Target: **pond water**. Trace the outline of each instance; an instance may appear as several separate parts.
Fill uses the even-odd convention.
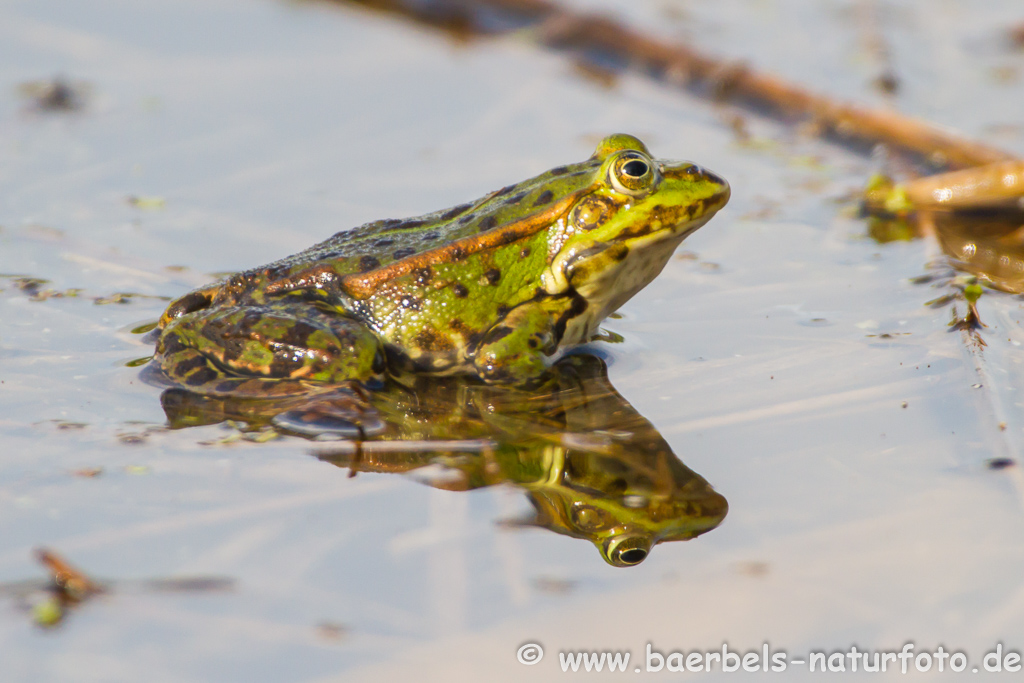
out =
[[[912,282],[941,251],[929,240],[880,244],[870,239],[851,199],[876,167],[870,158],[800,135],[795,128],[696,98],[632,74],[602,83],[518,34],[467,43],[400,19],[341,4],[267,0],[7,1],[0,15],[0,583],[42,577],[31,550],[49,547],[114,588],[71,612],[57,628],[40,629],[19,599],[0,599],[0,677],[5,681],[127,681],[544,680],[561,678],[560,651],[630,651],[629,678],[646,651],[785,651],[791,661],[838,651],[961,650],[978,669],[988,650],[1024,648],[1024,481],[1018,465],[995,469],[992,459],[1017,459],[1024,439],[1021,304],[1016,296],[987,291],[979,303],[986,348],[948,327],[949,311],[924,306],[938,290]],[[362,472],[354,477],[325,460],[326,445],[288,436],[258,443],[227,424],[168,430],[159,389],[143,382],[133,361],[153,354],[135,328],[155,321],[170,299],[226,273],[272,261],[353,225],[449,207],[591,153],[598,138],[618,130],[638,135],[658,157],[691,159],[725,176],[733,186],[732,202],[686,242],[663,273],[603,327],[623,341],[595,344],[615,391],[660,434],[676,457],[729,502],[720,526],[688,542],[662,543],[638,567],[611,568],[586,540],[502,523],[531,511],[523,490],[505,485],[451,492],[397,474]],[[609,12],[662,36],[679,37],[844,99],[893,107],[1023,154],[1024,57],[1004,37],[1021,15],[1016,0],[694,2],[569,2]],[[76,88],[81,108],[44,111],[18,85],[57,76]],[[132,590],[134,579],[225,576],[231,591]],[[888,100],[870,85],[886,59],[905,87]],[[516,651],[537,642],[547,654],[537,665],[520,665]],[[739,141],[729,120],[740,112],[751,139]],[[794,662],[786,678],[813,675]]]

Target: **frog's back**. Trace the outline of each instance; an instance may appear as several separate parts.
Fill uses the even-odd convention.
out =
[[[412,218],[379,220],[337,233],[328,239],[301,252],[263,267],[269,269],[292,271],[313,263],[331,263],[334,271],[340,275],[363,273],[440,248],[455,241],[502,229],[516,219],[544,210],[566,195],[588,185],[600,164],[599,160],[591,159],[584,162],[555,168],[527,181],[507,186],[473,202]]]

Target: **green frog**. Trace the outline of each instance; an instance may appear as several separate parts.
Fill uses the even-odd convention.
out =
[[[731,190],[725,180],[694,164],[660,161],[634,136],[619,134],[604,138],[588,160],[559,167],[453,208],[403,220],[380,220],[340,233],[293,256],[234,275],[174,300],[160,319],[155,362],[170,382],[207,396],[274,398],[323,391],[323,387],[347,384],[364,388],[398,375],[471,375],[489,383],[526,384],[540,377],[562,349],[590,340],[601,322],[659,274],[679,244],[727,203]]]

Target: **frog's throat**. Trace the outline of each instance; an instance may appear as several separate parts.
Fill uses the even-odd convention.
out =
[[[599,185],[595,183],[567,195],[544,210],[510,223],[496,230],[462,238],[442,247],[403,259],[365,273],[345,275],[340,280],[341,287],[354,299],[366,299],[372,296],[380,286],[414,271],[428,266],[459,261],[474,253],[498,248],[514,243],[550,227],[552,223],[567,212],[583,196],[594,191]]]

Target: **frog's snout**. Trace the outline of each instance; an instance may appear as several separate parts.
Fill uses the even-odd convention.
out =
[[[727,180],[705,167],[689,162],[666,162],[661,165],[662,174],[669,185],[679,191],[681,196],[688,197],[697,207],[696,215],[705,215],[709,217],[723,207],[730,199],[731,189]]]
[[[707,182],[722,186],[727,194],[729,190],[729,184],[724,178],[713,172],[701,166],[696,166],[696,171],[699,176]]]
[[[702,181],[712,188],[710,202],[712,210],[716,211],[724,206],[729,200],[731,196],[731,189],[728,181],[719,175],[701,166],[694,166],[695,173]]]

